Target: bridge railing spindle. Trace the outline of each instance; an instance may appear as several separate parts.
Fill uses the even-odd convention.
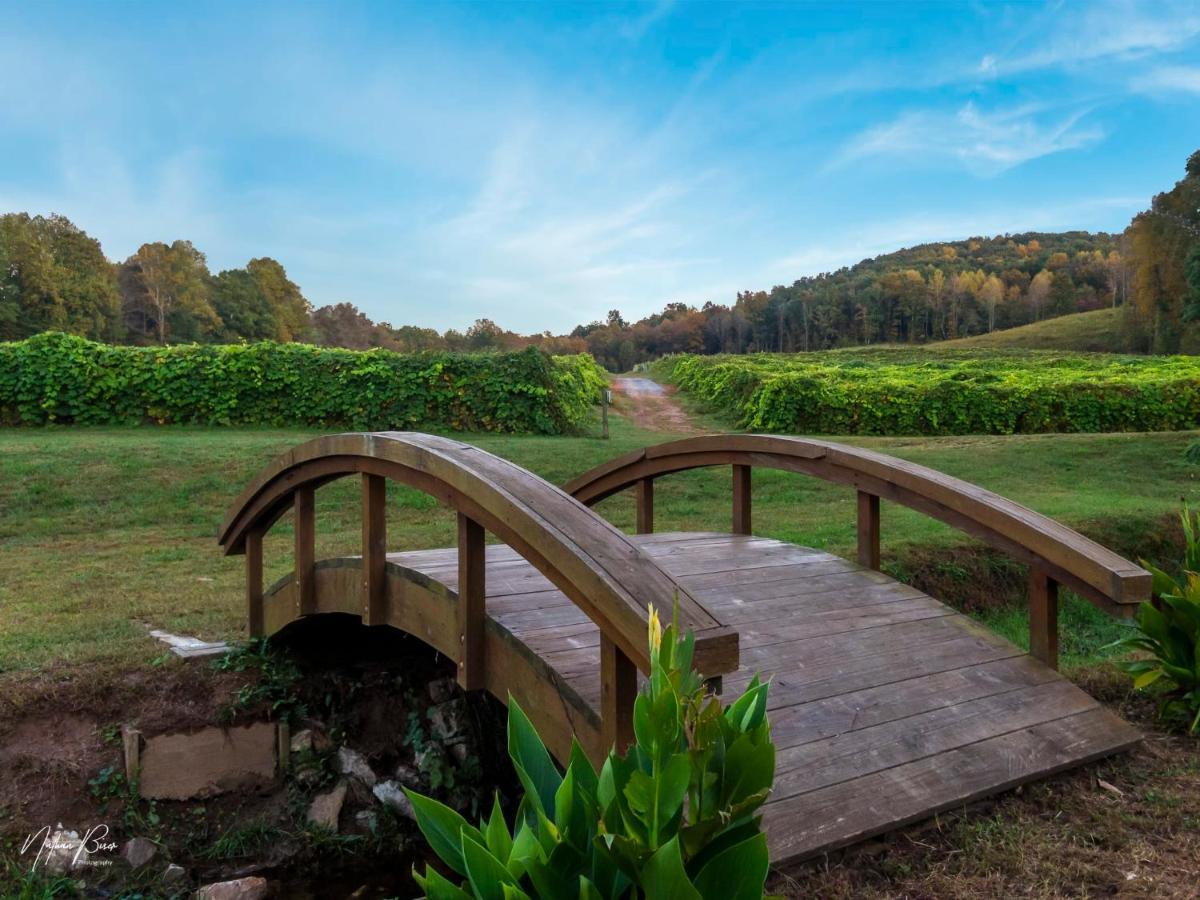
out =
[[[265,636],[263,582],[262,530],[255,528],[247,532],[245,551],[247,612],[249,637],[256,638]]]
[[[752,507],[751,466],[735,464],[732,467],[732,534],[750,535],[752,531]]]
[[[484,630],[486,586],[485,577],[485,533],[481,525],[460,512],[458,518],[458,602],[456,611],[460,648],[458,671],[458,682],[465,690],[477,690],[485,687],[485,634]]]
[[[878,571],[881,565],[880,552],[880,504],[878,496],[860,490],[857,494],[857,556],[859,564],[866,568]]]
[[[302,485],[296,489],[294,497],[294,533],[295,593],[296,611],[298,615],[309,615],[317,612],[315,589],[315,519],[314,488],[310,485]]]
[[[643,478],[637,482],[636,491],[636,533],[641,534],[649,534],[654,532],[654,481],[650,478]]]
[[[602,748],[615,747],[618,752],[622,752],[634,742],[633,720],[633,710],[637,692],[637,670],[635,665],[609,637],[601,631],[600,644],[601,668],[601,728]]]
[[[386,619],[387,590],[386,579],[386,480],[380,475],[362,474],[362,620],[365,625],[383,624]]]
[[[1051,668],[1058,669],[1058,584],[1048,573],[1036,567],[1030,567],[1029,578],[1030,654]]]

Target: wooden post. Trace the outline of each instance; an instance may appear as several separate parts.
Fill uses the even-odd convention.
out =
[[[1058,666],[1058,583],[1045,572],[1035,567],[1031,567],[1029,577],[1030,654],[1055,670]]]
[[[317,612],[315,592],[315,522],[314,489],[311,485],[303,485],[296,489],[294,497],[294,528],[295,542],[294,559],[295,567],[296,611],[297,615],[307,615]]]
[[[605,634],[601,633],[600,651],[601,661],[601,727],[602,749],[614,747],[621,753],[634,742],[633,719],[633,708],[637,693],[637,669],[633,662]]]
[[[458,681],[465,690],[477,690],[485,687],[484,655],[485,586],[485,540],[483,527],[460,512],[458,518],[458,586],[457,623],[460,645]]]
[[[386,481],[381,475],[362,474],[362,620],[365,625],[384,624],[386,616]]]
[[[732,534],[750,535],[752,531],[752,511],[751,466],[734,464],[732,468]]]
[[[636,530],[638,534],[649,534],[653,532],[654,526],[654,484],[652,478],[643,478],[637,482],[636,495]]]
[[[263,637],[265,632],[263,602],[263,579],[262,530],[252,529],[246,534],[245,552],[247,612],[249,637],[254,638]]]
[[[609,440],[609,420],[608,411],[611,400],[611,390],[606,388],[602,390],[602,436],[604,440]]]
[[[879,497],[859,490],[857,496],[857,554],[859,564],[869,569],[880,570],[880,508]]]

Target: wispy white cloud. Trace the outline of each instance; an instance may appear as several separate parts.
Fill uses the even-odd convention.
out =
[[[1122,0],[1118,2],[1079,4],[1058,2],[1053,4],[1026,29],[1021,40],[1011,42],[1006,49],[985,54],[978,64],[977,74],[987,77],[1002,76],[1042,69],[1075,66],[1105,60],[1133,60],[1181,49],[1200,35],[1200,13],[1193,2],[1142,4]]]
[[[1133,80],[1133,89],[1147,93],[1177,93],[1200,94],[1200,67],[1178,65],[1157,67]]]
[[[971,102],[954,112],[933,110],[907,112],[889,122],[869,128],[850,141],[832,161],[829,169],[839,168],[857,160],[872,158],[889,158],[925,164],[953,160],[974,173],[987,176],[998,174],[1033,159],[1086,146],[1102,139],[1105,133],[1101,127],[1082,123],[1088,109],[1053,115],[1035,105],[985,112]]]

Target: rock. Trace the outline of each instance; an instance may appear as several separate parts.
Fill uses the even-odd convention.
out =
[[[306,817],[310,823],[323,827],[331,831],[337,831],[339,818],[345,799],[347,791],[347,784],[343,781],[337,784],[333,789],[318,795],[312,800]]]
[[[448,701],[454,698],[457,686],[456,682],[453,678],[447,677],[429,682],[427,689],[431,702],[435,704],[440,704]]]
[[[428,712],[431,734],[443,743],[453,743],[461,740],[470,733],[466,705],[461,697],[429,708]]]
[[[376,830],[377,824],[377,817],[375,812],[371,810],[361,810],[355,814],[354,821],[357,830],[366,833],[372,833]]]
[[[290,752],[296,754],[313,750],[313,735],[311,729],[303,729],[291,737],[290,744]]]
[[[254,876],[229,881],[210,884],[200,888],[195,895],[195,900],[260,900],[268,895],[268,883],[265,878]]]
[[[469,744],[465,742],[450,745],[447,749],[451,757],[460,765],[464,763],[470,757],[474,755]]]
[[[416,820],[411,803],[399,784],[395,781],[390,780],[377,784],[373,789],[374,795],[385,805],[394,809],[404,816]]]
[[[158,852],[158,845],[153,841],[147,838],[138,836],[133,838],[126,842],[122,849],[122,856],[132,868],[139,868],[150,862]]]
[[[319,767],[314,765],[306,765],[293,769],[292,775],[297,784],[303,787],[311,786],[320,780],[321,773]]]
[[[424,782],[421,773],[417,767],[403,763],[400,763],[395,770],[394,777],[401,785],[414,788],[420,788]]]
[[[361,753],[344,746],[338,749],[337,754],[338,771],[344,774],[358,778],[369,787],[374,787],[378,778]]]
[[[188,878],[186,868],[173,863],[168,865],[164,872],[161,879],[164,884],[169,886],[182,884]]]

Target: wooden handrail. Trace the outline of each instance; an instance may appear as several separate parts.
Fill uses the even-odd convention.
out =
[[[483,687],[484,531],[491,532],[529,561],[589,616],[613,650],[611,681],[622,694],[613,701],[613,709],[631,710],[630,673],[649,670],[646,631],[650,603],[668,610],[677,596],[683,625],[696,634],[696,665],[706,677],[735,671],[738,664],[738,633],[725,626],[627,536],[556,487],[524,469],[468,444],[428,434],[386,432],[342,434],[315,439],[281,455],[262,471],[230,507],[218,537],[227,554],[247,554],[249,620],[253,628],[262,624],[261,536],[290,508],[296,511],[296,612],[303,615],[312,609],[313,525],[313,491],[322,484],[349,475],[362,474],[364,519],[363,617],[368,623],[379,606],[384,552],[383,479],[401,482],[430,494],[458,512],[460,567],[459,599],[460,681],[467,687]],[[605,727],[617,735],[622,723],[608,723]]]
[[[858,561],[867,568],[879,568],[879,498],[913,508],[969,534],[1027,564],[1031,571],[1031,627],[1033,652],[1049,664],[1056,664],[1056,584],[1064,585],[1110,613],[1128,617],[1139,602],[1150,597],[1151,577],[1145,570],[1060,523],[976,485],[923,466],[880,453],[833,442],[797,437],[758,435],[710,435],[674,441],[634,451],[584,473],[564,486],[568,493],[589,506],[631,486],[639,485],[639,497],[653,495],[645,486],[666,474],[702,467],[733,466],[734,533],[750,533],[749,467],[761,467],[794,471],[855,488],[858,493]],[[644,515],[639,507],[639,530]]]

